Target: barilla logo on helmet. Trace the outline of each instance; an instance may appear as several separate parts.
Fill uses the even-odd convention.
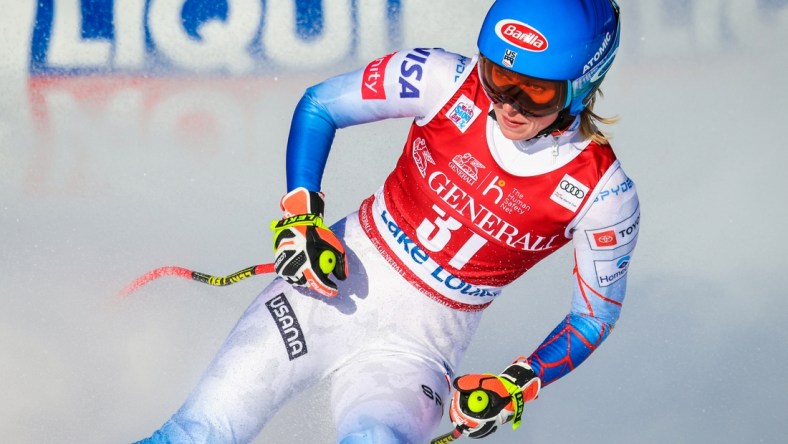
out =
[[[545,36],[539,31],[527,24],[511,19],[505,19],[498,22],[495,27],[496,34],[504,41],[515,46],[529,51],[540,52],[546,50],[548,46],[548,42]]]

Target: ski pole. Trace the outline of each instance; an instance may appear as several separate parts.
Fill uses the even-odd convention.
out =
[[[248,267],[226,276],[215,276],[175,266],[168,266],[157,268],[137,278],[123,290],[119,293],[121,297],[125,297],[150,281],[166,276],[175,276],[200,282],[214,286],[225,286],[233,284],[255,275],[271,273],[275,271],[273,262],[265,264],[260,264]]]
[[[467,400],[467,408],[473,413],[479,413],[486,409],[489,405],[490,397],[484,389],[477,389],[470,393]],[[461,437],[463,433],[469,427],[462,423],[450,432],[439,436],[430,441],[430,444],[443,444],[452,442]]]
[[[468,427],[461,425],[456,428],[450,432],[439,436],[431,440],[429,444],[442,444],[452,442],[456,440],[462,436],[463,430]]]

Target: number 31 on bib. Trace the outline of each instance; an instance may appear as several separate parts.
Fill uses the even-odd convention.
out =
[[[447,246],[452,238],[463,225],[457,220],[450,216],[446,215],[445,211],[435,204],[432,209],[438,214],[434,221],[424,219],[417,229],[417,236],[422,245],[427,249],[433,252],[442,252]],[[457,250],[448,264],[456,269],[460,269],[488,242],[485,238],[471,231],[471,236]]]

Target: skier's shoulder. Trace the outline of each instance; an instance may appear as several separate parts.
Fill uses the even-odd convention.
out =
[[[579,227],[598,226],[615,226],[625,223],[639,223],[640,209],[640,202],[634,181],[626,174],[619,161],[615,161],[592,193],[592,202],[589,210],[579,223]]]
[[[432,48],[422,47],[399,50],[395,53],[396,57],[401,60],[397,65],[401,74],[405,78],[423,75],[430,80],[439,80],[454,83],[464,78],[467,71],[472,66],[473,58],[441,48]]]

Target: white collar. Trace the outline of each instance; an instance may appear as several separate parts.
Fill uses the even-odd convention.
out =
[[[495,118],[487,118],[487,139],[490,152],[500,167],[510,174],[517,176],[534,176],[550,172],[563,166],[580,154],[590,141],[581,136],[577,124],[571,125],[569,129],[557,135],[547,135],[532,139],[521,141],[512,141],[503,135]]]

